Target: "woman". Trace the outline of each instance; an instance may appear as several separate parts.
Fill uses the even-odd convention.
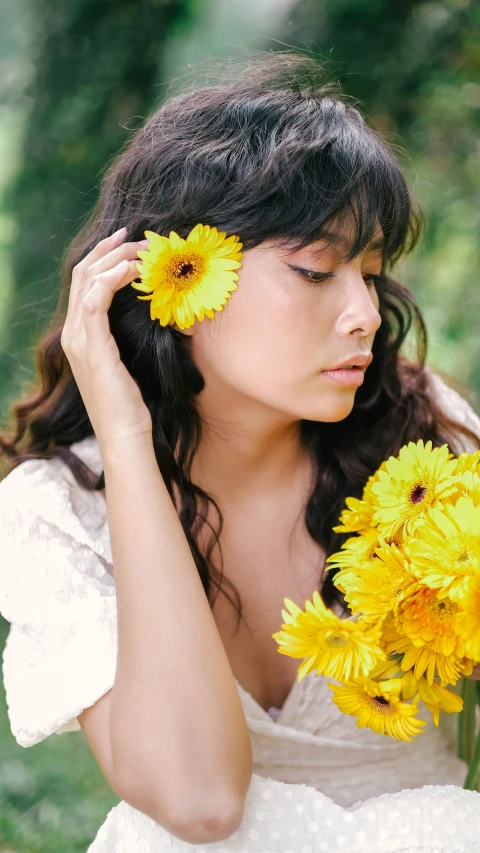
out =
[[[236,66],[232,79],[172,98],[148,120],[107,172],[95,212],[67,254],[60,307],[38,349],[41,391],[13,407],[18,429],[2,446],[14,465],[1,484],[2,549],[9,557],[0,582],[0,610],[11,626],[4,658],[4,678],[12,731],[20,745],[31,746],[53,733],[82,729],[109,784],[123,801],[111,811],[88,851],[109,850],[204,849],[224,839],[223,851],[392,850],[392,838],[433,851],[454,826],[456,843],[468,851],[480,834],[479,794],[461,789],[466,770],[442,728],[430,723],[414,744],[386,739],[358,726],[331,702],[325,678],[297,679],[298,661],[279,654],[271,633],[279,630],[285,596],[301,604],[318,588],[326,604],[345,616],[350,613],[324,564],[346,537],[332,532],[348,494],[360,497],[367,478],[406,442],[421,438],[460,451],[480,447],[480,421],[466,401],[425,367],[425,328],[413,297],[388,272],[395,261],[418,243],[423,221],[392,152],[341,93],[321,82],[322,70],[312,58],[267,52]],[[419,336],[417,360],[404,358],[400,349],[413,322]]]

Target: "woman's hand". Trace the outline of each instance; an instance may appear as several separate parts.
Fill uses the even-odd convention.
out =
[[[119,440],[140,438],[151,434],[152,426],[151,417],[137,384],[121,360],[118,348],[110,330],[107,313],[115,292],[137,278],[138,249],[146,246],[148,241],[121,244],[126,232],[124,228],[100,242],[73,270],[67,315],[61,337],[61,342],[85,405],[91,423],[100,446]]]

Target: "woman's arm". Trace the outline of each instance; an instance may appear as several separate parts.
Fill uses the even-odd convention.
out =
[[[229,663],[177,513],[159,471],[153,447],[152,418],[139,387],[122,362],[118,346],[111,333],[108,314],[115,293],[129,284],[138,275],[137,262],[141,242],[125,242],[126,227],[101,241],[73,268],[67,315],[60,339],[100,448],[105,473],[107,514],[115,575],[118,645],[109,719],[112,778],[119,789],[138,794],[160,824],[166,815],[170,823],[202,836],[202,826],[210,841],[219,827],[236,826],[231,814],[240,819],[251,778],[251,745],[242,705]]]
[[[134,784],[149,792],[178,826],[201,826],[202,822],[226,818],[233,827],[240,822],[252,772],[251,746],[246,721],[234,677],[178,515],[159,472],[151,439],[115,441],[102,447],[105,475],[107,511],[117,594],[118,628],[118,660],[111,701],[110,730],[115,779],[123,781],[130,791]]]

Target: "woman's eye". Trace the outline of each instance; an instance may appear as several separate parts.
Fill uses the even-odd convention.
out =
[[[381,280],[381,276],[374,274],[366,274],[365,276],[364,274],[364,279],[368,285],[369,286],[373,285],[377,285],[380,281]]]
[[[313,271],[306,270],[302,271],[307,278],[310,283],[317,284],[321,283],[327,279],[334,277],[334,273],[317,273]],[[363,277],[368,287],[377,285],[380,279],[380,276],[373,274],[365,274]]]
[[[334,277],[333,273],[326,272],[326,273],[321,272],[317,272],[305,269],[300,268],[296,268],[310,283],[314,284],[318,284],[330,278]]]
[[[300,267],[292,266],[292,269],[296,270],[310,283],[314,285],[320,284],[326,280],[335,277],[335,274],[330,272],[319,272],[306,269]],[[381,279],[381,275],[369,274],[365,274],[363,277],[368,287],[377,285]]]

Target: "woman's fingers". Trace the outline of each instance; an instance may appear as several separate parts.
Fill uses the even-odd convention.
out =
[[[70,288],[68,309],[64,327],[68,335],[74,332],[72,327],[76,325],[73,319],[77,317],[78,313],[79,299],[79,292],[84,289],[84,281],[89,266],[110,252],[123,242],[127,229],[123,228],[101,241],[73,268]]]
[[[123,260],[111,269],[99,274],[92,279],[92,286],[82,301],[82,323],[85,329],[87,362],[90,369],[95,369],[101,366],[107,354],[106,347],[119,351],[111,335],[107,313],[116,290],[123,286],[130,275],[130,264],[127,260]],[[109,348],[108,356],[113,355]]]
[[[85,344],[87,323],[92,313],[105,312],[102,325],[103,331],[102,340],[106,341],[110,336],[110,332],[107,312],[112,302],[114,293],[137,277],[136,261],[124,260],[111,269],[105,271],[92,279],[88,289],[81,298],[76,299],[77,311],[77,316],[73,318],[69,325],[65,323],[62,334],[62,346],[66,352],[69,349],[73,354]]]
[[[66,322],[68,326],[72,326],[71,332],[73,335],[78,328],[81,314],[80,306],[90,289],[95,278],[109,270],[114,268],[123,260],[139,263],[138,252],[140,248],[144,248],[148,241],[142,241],[123,244],[115,249],[107,252],[103,257],[85,267],[82,279],[73,275],[72,278],[70,315],[67,314]],[[136,264],[133,264],[131,281],[139,276]]]
[[[85,278],[92,278],[108,269],[112,268],[125,259],[130,260],[137,258],[138,264],[140,260],[137,255],[139,249],[144,249],[148,244],[148,239],[143,241],[131,242],[123,244],[117,248],[109,252],[104,256],[95,262],[89,265]]]
[[[61,336],[61,343],[66,355],[96,436],[100,443],[114,436],[128,437],[149,434],[152,426],[151,414],[143,399],[139,386],[122,362],[117,344],[110,330],[108,312],[115,292],[138,277],[138,243],[125,244],[115,249],[110,238],[100,244],[101,253],[96,252],[96,248],[75,271],[75,282],[72,277],[67,318]]]
[[[127,228],[122,228],[97,243],[93,249],[78,263],[74,269],[74,274],[81,279],[88,267],[121,244],[125,238],[127,232]]]

